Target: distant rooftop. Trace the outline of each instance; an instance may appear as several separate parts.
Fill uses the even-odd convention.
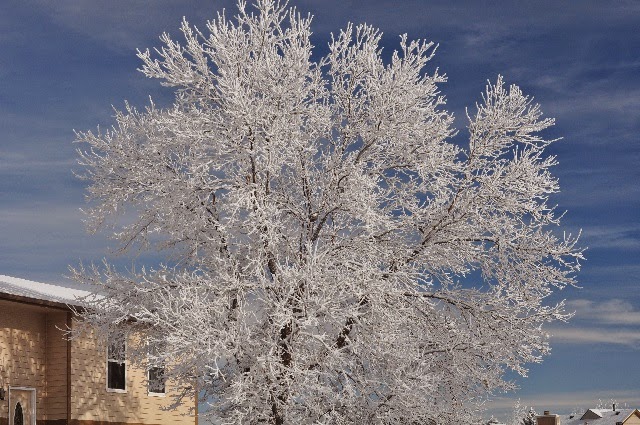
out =
[[[37,282],[9,276],[0,275],[0,296],[9,294],[9,298],[23,299],[39,301],[43,304],[80,306],[80,299],[91,294],[91,288],[87,285],[70,282],[62,284],[56,284]]]
[[[570,415],[560,414],[560,425],[583,425],[588,423],[590,425],[615,425],[618,423],[622,423],[634,413],[637,409],[630,408],[618,409],[614,410],[610,409],[589,409],[584,413]]]

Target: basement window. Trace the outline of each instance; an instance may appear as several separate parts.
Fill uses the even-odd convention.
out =
[[[114,392],[126,392],[126,343],[124,335],[120,335],[110,339],[107,350],[107,390]]]

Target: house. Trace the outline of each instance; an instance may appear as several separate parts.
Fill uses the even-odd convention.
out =
[[[623,409],[617,408],[616,404],[613,404],[612,409],[607,409],[597,408],[587,409],[583,414],[573,414],[567,415],[551,414],[546,410],[543,415],[537,417],[537,425],[640,425],[640,411],[637,409]]]
[[[69,340],[63,330],[73,326],[73,313],[70,306],[77,306],[79,298],[89,294],[85,286],[71,283],[63,285],[41,283],[0,275],[0,425],[190,425],[197,424],[197,418],[190,414],[190,407],[197,413],[196,399],[192,406],[184,406],[170,411],[165,408],[171,400],[171,384],[163,382],[160,368],[140,369],[127,364],[126,350],[112,350],[113,342],[107,350],[91,335]],[[126,348],[126,341],[118,343]]]

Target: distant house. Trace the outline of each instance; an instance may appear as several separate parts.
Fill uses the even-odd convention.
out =
[[[611,409],[587,409],[583,414],[573,414],[567,415],[551,414],[546,410],[543,415],[537,417],[537,425],[640,425],[640,411],[637,409],[620,409],[614,404]]]
[[[190,405],[171,411],[164,410],[170,395],[165,393],[170,387],[162,379],[159,368],[141,369],[128,364],[126,354],[126,340],[119,343],[125,350],[104,349],[92,336],[68,340],[62,330],[73,325],[71,306],[79,304],[77,299],[88,294],[85,287],[78,285],[57,285],[34,282],[0,275],[0,425],[190,425],[197,424],[197,418],[188,415]]]

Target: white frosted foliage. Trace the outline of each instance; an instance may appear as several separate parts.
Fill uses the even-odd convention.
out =
[[[154,361],[161,362],[186,403],[192,404],[195,388],[211,406],[204,414],[221,424],[426,424],[471,423],[484,396],[513,387],[503,376],[508,369],[526,375],[526,364],[540,361],[550,348],[543,324],[566,318],[562,305],[546,302],[552,291],[572,284],[582,255],[573,238],[556,236],[559,217],[547,200],[559,187],[549,170],[557,161],[544,150],[552,143],[539,133],[552,124],[517,86],[505,86],[501,77],[487,87],[482,100],[469,115],[467,148],[453,142],[453,119],[439,90],[446,76],[427,68],[436,46],[401,36],[399,49],[387,63],[381,59],[380,32],[366,25],[349,26],[331,39],[328,56],[312,61],[310,18],[271,0],[258,0],[254,10],[240,1],[238,15],[231,20],[220,14],[201,31],[183,22],[184,42],[162,35],[163,48],[140,52],[141,72],[176,90],[175,103],[166,109],[150,104],[143,112],[128,106],[116,115],[117,125],[107,131],[77,133],[90,202],[87,213],[90,230],[111,229],[123,252],[157,250],[166,257],[165,267],[120,273],[109,267],[73,270],[76,280],[98,283],[104,296],[87,301],[84,320],[104,337],[115,332],[134,332],[144,344],[131,344],[132,362],[146,361],[148,344],[154,346]]]

